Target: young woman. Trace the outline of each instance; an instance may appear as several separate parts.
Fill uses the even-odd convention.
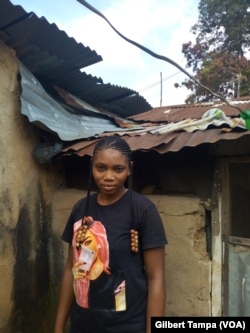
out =
[[[91,162],[91,174],[87,196],[75,204],[70,215],[62,236],[63,240],[69,243],[68,256],[62,280],[54,333],[63,333],[68,319],[70,316],[70,333],[151,333],[150,317],[155,316],[164,316],[165,306],[165,263],[164,249],[167,241],[161,219],[154,204],[146,197],[135,192],[131,189],[132,155],[131,150],[127,142],[118,136],[100,138],[95,147]],[[98,188],[98,192],[90,195],[91,180],[92,176]]]

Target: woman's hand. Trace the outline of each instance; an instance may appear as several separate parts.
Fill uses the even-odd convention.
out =
[[[82,269],[81,268],[81,267],[84,263],[81,261],[77,261],[79,262],[76,262],[72,268],[72,272],[75,280],[80,279],[84,279],[88,273],[88,272]]]

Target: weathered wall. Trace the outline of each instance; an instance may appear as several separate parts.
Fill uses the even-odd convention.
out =
[[[156,205],[162,217],[167,235],[169,243],[166,248],[166,271],[167,293],[166,316],[209,316],[211,305],[210,293],[211,264],[207,251],[207,247],[205,225],[205,211],[203,205],[197,197],[171,196],[148,196]]]
[[[60,184],[64,184],[64,177],[60,165],[39,165],[32,159],[32,150],[39,141],[37,129],[20,113],[20,83],[18,79],[18,64],[14,52],[0,42],[0,147],[0,272],[1,276],[0,293],[0,333],[47,333],[52,331],[60,278],[64,265],[66,247],[60,239],[60,236],[72,206],[85,192],[73,189],[60,190]],[[204,223],[204,209],[197,196],[150,195],[146,194],[155,202],[162,216],[169,241],[166,252],[167,306],[166,315],[177,316],[195,316],[210,315],[210,261],[206,252],[206,237]],[[147,186],[149,177],[145,176],[141,188]],[[88,170],[86,170],[86,180],[88,176]],[[70,168],[70,178],[73,173]],[[75,182],[80,182],[78,177]]]
[[[51,291],[50,260],[49,241],[51,236],[51,194],[54,186],[56,187],[57,181],[53,167],[42,167],[37,165],[32,158],[32,150],[38,140],[34,126],[20,113],[20,85],[18,79],[18,64],[14,52],[0,41],[0,158],[0,274],[1,278],[0,289],[0,333],[19,332],[48,332],[49,319],[45,313],[51,304],[49,295]]]
[[[199,199],[195,197],[167,196],[147,195],[156,205],[162,217],[169,243],[166,248],[166,271],[167,293],[166,316],[209,316],[211,307],[210,290],[211,283],[210,279],[211,273],[211,264],[206,249],[207,246],[206,241],[204,208]],[[53,200],[53,233],[61,235],[70,212],[75,202],[85,195],[85,192],[73,189],[67,189],[55,192]],[[67,247],[62,241],[62,255],[59,259],[62,270],[64,263]]]

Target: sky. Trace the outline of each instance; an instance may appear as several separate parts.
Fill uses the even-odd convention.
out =
[[[128,88],[136,91],[147,100],[152,107],[183,104],[190,93],[186,88],[175,88],[173,84],[180,83],[189,78],[175,66],[152,56],[137,47],[126,41],[117,34],[104,19],[96,14],[76,0],[9,0],[15,5],[21,5],[27,13],[32,11],[39,17],[44,16],[50,23],[54,23],[69,36],[94,51],[104,59],[100,62],[84,68],[83,72],[102,79],[104,84],[109,83],[113,85]],[[190,32],[191,27],[198,21],[198,8],[199,0],[87,0],[88,3],[102,13],[121,34],[159,55],[166,57],[172,60],[191,74],[191,70],[186,68],[186,60],[181,51],[183,43],[195,40],[195,36]]]

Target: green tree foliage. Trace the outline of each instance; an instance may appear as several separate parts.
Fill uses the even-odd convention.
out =
[[[221,95],[225,98],[229,98],[250,95],[250,62],[247,58],[247,53],[250,49],[250,0],[200,0],[199,7],[199,14],[198,23],[193,26],[191,30],[196,36],[196,41],[194,45],[190,42],[182,45],[182,51],[187,61],[187,68],[192,69],[195,79],[215,92]],[[213,101],[216,99],[210,92],[198,85],[195,81],[188,79],[181,83],[192,92],[185,102],[190,103]],[[180,86],[176,83],[176,87]]]

